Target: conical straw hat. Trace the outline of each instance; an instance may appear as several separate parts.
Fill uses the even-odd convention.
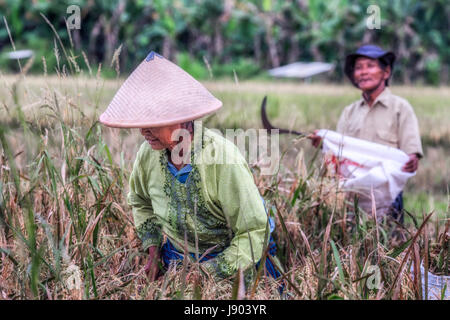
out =
[[[222,106],[222,102],[215,98],[205,87],[186,72],[173,63],[152,51],[147,57],[132,73],[121,86],[106,110],[100,117],[100,122],[107,126],[121,128],[139,128],[160,127],[194,120],[217,110]]]

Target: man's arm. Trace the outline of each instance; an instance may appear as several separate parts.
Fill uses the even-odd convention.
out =
[[[415,154],[417,156],[417,164],[419,159],[423,157],[423,152],[420,134],[419,129],[418,121],[413,109],[410,104],[405,101],[400,113],[398,116],[399,122],[398,130],[399,140],[399,149],[405,152],[410,156],[410,160],[407,162],[416,162],[413,155]]]
[[[316,148],[318,148],[320,146],[322,141],[322,137],[318,135],[317,134],[318,130],[314,130],[314,132],[306,137],[311,140],[312,145]]]
[[[413,172],[417,171],[420,159],[419,154],[415,153],[411,154],[409,154],[409,159],[402,168],[403,171],[412,173]]]
[[[411,105],[407,101],[403,101],[404,104],[398,117],[399,121],[398,134],[399,132],[399,148],[408,154],[409,159],[402,168],[403,171],[408,172],[413,172],[417,171],[419,163],[419,159],[423,157],[423,153],[419,128],[418,121],[413,109]]]

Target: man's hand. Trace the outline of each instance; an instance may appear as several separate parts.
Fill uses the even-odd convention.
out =
[[[159,256],[158,247],[156,246],[150,246],[148,250],[149,250],[149,256],[146,264],[144,269],[148,276],[150,282],[152,282],[156,280],[159,270],[159,262],[160,258]]]
[[[411,154],[410,153],[408,162],[406,162],[402,168],[402,171],[411,173],[417,171],[419,162],[419,158],[417,154]]]
[[[322,139],[321,137],[317,135],[318,130],[316,130],[311,134],[306,137],[311,140],[312,145],[317,148],[318,147],[320,146]]]

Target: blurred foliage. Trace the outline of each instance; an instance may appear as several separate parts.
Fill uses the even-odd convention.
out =
[[[377,1],[381,15],[381,29],[368,29],[366,25],[368,3],[364,0],[149,0],[81,0],[61,1],[39,0],[0,0],[0,15],[6,18],[17,49],[32,49],[35,53],[35,60],[31,71],[38,72],[43,70],[42,56],[46,59],[48,72],[54,72],[58,62],[55,56],[55,45],[61,54],[61,43],[71,52],[82,69],[88,68],[82,54],[83,51],[94,70],[101,62],[103,68],[114,70],[111,61],[117,48],[122,45],[120,56],[120,69],[124,72],[131,71],[152,49],[181,65],[198,78],[219,77],[223,76],[244,78],[258,75],[262,70],[297,61],[325,61],[337,64],[336,72],[331,76],[331,80],[340,81],[343,77],[342,67],[346,55],[364,43],[375,43],[396,53],[398,58],[393,80],[404,83],[418,82],[436,85],[449,82],[450,42],[449,24],[450,4],[447,0],[417,0]],[[64,22],[71,15],[65,11],[69,5],[78,5],[81,10],[81,30],[71,30],[70,38]],[[4,52],[12,50],[5,22],[0,21],[0,50]],[[0,66],[8,71],[15,71],[15,66],[1,58]],[[56,30],[61,42],[57,38],[51,28],[42,15],[46,16]]]

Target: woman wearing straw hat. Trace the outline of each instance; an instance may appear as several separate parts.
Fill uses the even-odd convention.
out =
[[[402,150],[409,155],[409,161],[401,168],[407,172],[415,172],[418,168],[419,160],[423,155],[417,119],[411,105],[404,99],[392,94],[388,87],[396,56],[393,52],[387,52],[374,45],[364,45],[355,52],[347,55],[344,69],[345,73],[355,87],[362,91],[362,98],[348,106],[344,109],[338,122],[337,131],[346,135],[386,145]],[[377,215],[388,214],[403,223],[403,202],[402,193],[400,193],[390,208],[385,208],[384,213],[377,209]],[[359,203],[361,207],[370,209],[372,200],[362,197]],[[314,146],[319,146],[321,138],[315,134],[310,137]]]
[[[265,244],[269,243],[269,253],[275,255],[274,241],[269,241],[271,229],[264,205],[247,164],[235,145],[211,130],[193,124],[193,120],[198,119],[219,109],[223,105],[206,88],[179,67],[152,51],[122,85],[105,112],[100,117],[100,122],[107,126],[121,128],[138,128],[146,140],[139,149],[129,181],[128,203],[132,207],[135,226],[144,248],[150,255],[145,268],[151,281],[157,277],[160,259],[166,269],[172,262],[179,262],[187,251],[194,260],[198,260],[203,270],[223,278],[233,275],[238,269],[249,270],[262,258]],[[265,270],[275,277],[280,276],[270,261],[266,259]],[[207,161],[212,154],[215,159],[226,159],[226,161]]]

